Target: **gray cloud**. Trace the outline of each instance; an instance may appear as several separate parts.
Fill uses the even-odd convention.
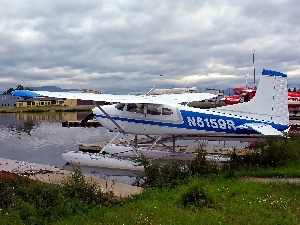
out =
[[[127,1],[97,1],[93,0],[87,1],[58,1],[54,0],[34,1],[11,0],[1,2],[0,17],[0,91],[20,84],[27,86],[55,85],[64,88],[82,88],[95,89],[107,93],[145,93],[154,86],[161,87],[178,87],[195,86],[199,88],[216,88],[223,89],[237,85],[243,85],[248,73],[248,83],[252,82],[253,76],[252,54],[255,53],[255,66],[258,79],[263,68],[276,70],[288,74],[289,86],[299,86],[300,65],[299,60],[299,17],[296,0],[284,0],[243,2],[234,0],[224,2],[219,0],[205,1],[139,1],[135,0]]]

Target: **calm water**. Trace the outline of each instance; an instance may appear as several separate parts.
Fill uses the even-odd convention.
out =
[[[59,167],[62,168],[65,164],[65,162],[60,155],[67,150],[78,150],[80,143],[93,143],[103,141],[108,141],[114,134],[108,133],[103,127],[96,128],[92,127],[88,128],[76,127],[70,128],[62,127],[61,122],[68,120],[80,120],[90,113],[40,113],[0,114],[0,157],[9,159],[25,161]]]
[[[72,166],[67,166],[61,155],[67,150],[79,150],[79,144],[86,144],[106,141],[110,141],[114,134],[108,132],[105,128],[101,127],[96,128],[92,127],[62,127],[62,122],[67,121],[82,120],[91,112],[81,113],[54,113],[24,113],[14,114],[10,113],[4,114],[0,114],[0,157],[15,160],[24,161],[52,166],[72,170]],[[141,173],[130,171],[92,167],[81,167],[83,173],[128,184],[132,184]],[[227,147],[238,147],[246,145],[238,141],[225,142]],[[177,141],[176,144],[185,145],[197,145],[196,141]],[[224,147],[224,142],[212,141],[209,145],[216,147]]]
[[[42,164],[54,166],[61,168],[65,165],[65,162],[60,155],[67,150],[78,150],[80,144],[86,143],[84,144],[106,141],[110,141],[114,134],[108,132],[104,127],[62,127],[61,123],[64,121],[81,120],[87,116],[90,112],[82,113],[24,113],[14,114],[10,113],[4,114],[0,114],[0,157],[15,160],[25,161]],[[226,147],[234,147],[238,148],[244,146],[248,143],[242,143],[238,141],[230,141],[226,143]],[[220,147],[225,147],[223,142],[212,141],[208,144],[217,148]],[[197,145],[197,143],[193,141],[177,141],[176,144],[191,145]]]

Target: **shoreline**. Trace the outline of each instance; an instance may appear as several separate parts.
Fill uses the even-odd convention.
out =
[[[50,183],[54,183],[58,184],[72,176],[72,172],[59,168],[52,166],[33,163],[22,161],[0,158],[0,171],[7,173],[20,175],[24,174],[28,176],[29,179]],[[83,174],[87,182],[92,182],[96,183],[103,192],[111,192],[117,197],[126,197],[131,195],[140,193],[143,189],[142,188],[126,184],[116,182],[97,177],[90,175]]]
[[[92,110],[95,106],[93,105],[81,105],[77,106],[44,106],[18,107],[14,107],[0,108],[0,113],[33,113],[52,112],[88,112]]]

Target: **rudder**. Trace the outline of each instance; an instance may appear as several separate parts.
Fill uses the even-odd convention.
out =
[[[288,100],[287,81],[287,75],[282,73],[270,70],[263,70],[262,75],[257,88],[256,95],[248,102],[241,103],[236,105],[231,105],[215,108],[218,110],[238,116],[243,116],[261,120],[270,121],[281,124],[289,124]]]

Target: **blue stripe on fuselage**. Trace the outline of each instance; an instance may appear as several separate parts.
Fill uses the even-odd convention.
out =
[[[247,123],[263,123],[260,121],[250,119],[230,117],[223,115],[215,115],[210,112],[207,113],[190,111],[184,110],[180,110],[181,115],[182,117],[183,123],[176,123],[148,120],[123,117],[111,116],[115,121],[119,121],[140,124],[146,125],[161,126],[165,127],[185,129],[200,130],[212,132],[235,133],[257,133],[257,132],[249,130],[236,128],[238,126]],[[287,125],[275,124],[270,122],[266,124],[268,124],[280,131],[285,131],[288,127]],[[108,118],[104,115],[97,114],[94,116],[101,118]]]
[[[231,116],[226,115],[211,114],[211,112],[206,113],[194,112],[192,111],[180,110],[184,122],[183,124],[185,128],[189,129],[190,128],[215,132],[236,133],[252,133],[254,132],[243,129],[236,128],[239,126],[246,123],[265,123],[270,125],[274,128],[280,131],[286,130],[289,126],[285,125],[277,124],[270,122],[268,123],[256,120],[243,118],[238,118]]]

